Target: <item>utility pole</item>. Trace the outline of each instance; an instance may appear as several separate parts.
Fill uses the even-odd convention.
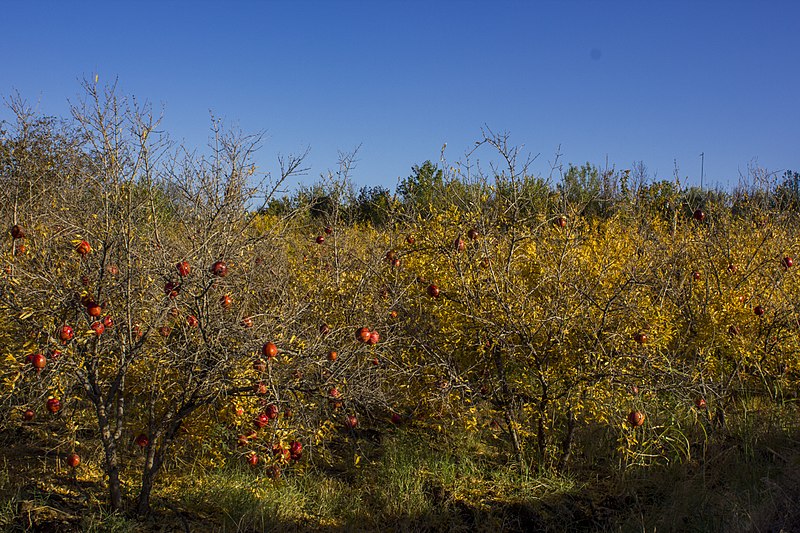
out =
[[[700,186],[701,192],[703,188],[704,168],[704,153],[703,151],[700,155],[701,159],[701,173]]]

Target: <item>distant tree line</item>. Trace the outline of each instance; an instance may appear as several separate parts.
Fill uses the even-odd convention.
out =
[[[800,212],[800,173],[790,169],[777,176],[756,168],[750,180],[727,191],[719,187],[708,189],[683,185],[680,180],[648,179],[646,166],[637,162],[632,170],[602,170],[588,162],[582,165],[569,165],[559,181],[527,175],[512,178],[501,173],[488,178],[465,180],[462,176],[450,174],[428,159],[420,165],[414,165],[409,176],[401,180],[393,194],[387,187],[377,186],[343,191],[339,185],[313,184],[273,200],[260,212],[283,216],[292,213],[307,217],[312,221],[329,221],[335,218],[344,222],[368,224],[376,228],[383,228],[400,220],[427,219],[445,206],[465,211],[471,204],[482,204],[487,211],[507,210],[513,205],[518,220],[538,215],[555,216],[569,210],[581,216],[607,218],[620,210],[636,209],[668,219],[675,216],[690,217],[696,209],[727,209],[737,216],[745,217],[770,210]]]

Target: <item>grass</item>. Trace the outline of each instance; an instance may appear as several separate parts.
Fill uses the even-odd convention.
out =
[[[497,451],[485,445],[473,434],[444,436],[432,442],[422,433],[400,431],[388,436],[360,462],[340,460],[301,472],[291,473],[276,482],[237,464],[223,468],[198,471],[194,477],[199,481],[182,485],[177,489],[183,509],[203,509],[221,519],[220,531],[342,530],[353,531],[377,531],[387,527],[400,531],[462,531],[527,530],[538,513],[551,512],[557,516],[559,496],[579,492],[578,484],[562,477],[546,478],[520,473],[516,466],[499,461]]]
[[[507,461],[498,441],[477,433],[434,433],[421,428],[387,429],[379,443],[341,442],[338,454],[309,456],[295,469],[287,469],[279,480],[268,479],[263,469],[252,469],[237,461],[218,467],[207,467],[201,459],[186,469],[169,471],[154,500],[154,515],[144,522],[104,511],[102,484],[82,477],[80,486],[65,473],[21,471],[12,464],[7,446],[0,468],[0,530],[25,531],[33,529],[23,510],[37,509],[39,525],[48,517],[49,508],[75,518],[72,524],[77,530],[123,532],[188,530],[233,532],[268,531],[649,531],[800,531],[800,461],[800,442],[787,433],[752,435],[757,429],[748,422],[737,427],[749,438],[734,435],[709,444],[704,455],[658,467],[633,466],[623,470],[603,467],[577,469],[568,475],[539,475]],[[47,480],[25,485],[19,478]],[[32,468],[42,468],[41,463],[31,460]]]
[[[619,506],[626,511],[618,514],[608,529],[614,531],[723,531],[731,532],[758,531],[800,531],[800,509],[796,502],[800,501],[800,442],[787,435],[764,436],[757,445],[753,440],[712,444],[709,448],[706,461],[696,460],[658,469],[632,469],[609,491],[617,496]]]

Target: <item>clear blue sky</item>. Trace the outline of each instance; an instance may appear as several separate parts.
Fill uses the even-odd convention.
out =
[[[448,160],[458,160],[479,136],[482,125],[511,133],[511,139],[539,158],[532,169],[545,176],[559,144],[566,162],[626,167],[641,159],[658,178],[671,178],[676,160],[682,177],[699,182],[701,151],[705,153],[706,184],[735,185],[752,160],[771,171],[800,168],[800,2],[794,1],[503,1],[451,1],[420,0],[237,2],[166,1],[40,2],[4,2],[0,11],[0,95],[18,91],[45,114],[62,115],[79,92],[78,78],[99,73],[101,83],[118,77],[123,92],[165,107],[164,129],[193,147],[207,144],[210,110],[247,131],[266,130],[266,141],[257,158],[263,169],[275,169],[274,155],[310,148],[308,184],[336,165],[337,152],[361,147],[353,177],[356,185],[381,185],[391,188],[417,164],[427,159],[438,160],[440,148],[446,142]]]

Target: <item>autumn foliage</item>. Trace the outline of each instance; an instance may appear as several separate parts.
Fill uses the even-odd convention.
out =
[[[99,464],[107,476],[112,507],[125,506],[120,477],[136,480],[136,509],[147,513],[151,490],[165,464],[194,457],[217,464],[238,460],[273,476],[331,461],[339,443],[410,424],[439,432],[455,427],[498,441],[510,460],[552,473],[566,470],[594,456],[622,467],[688,460],[698,445],[730,431],[743,409],[767,426],[797,425],[797,396],[800,383],[800,282],[792,259],[800,250],[796,211],[757,194],[692,196],[666,182],[623,187],[608,201],[572,194],[575,189],[543,187],[519,168],[505,137],[487,133],[478,146],[500,154],[509,167],[481,179],[466,179],[463,166],[417,168],[417,189],[406,183],[407,197],[378,195],[356,210],[347,190],[347,166],[320,190],[288,200],[275,197],[281,183],[301,168],[302,157],[282,159],[275,177],[257,170],[252,158],[260,140],[212,125],[212,153],[204,158],[170,146],[149,111],[88,83],[86,101],[68,122],[34,116],[18,105],[19,122],[2,137],[2,227],[6,228],[0,294],[2,427],[33,426],[31,438],[56,439],[63,454],[79,453],[78,469],[89,461]],[[627,184],[626,172],[606,176]]]

